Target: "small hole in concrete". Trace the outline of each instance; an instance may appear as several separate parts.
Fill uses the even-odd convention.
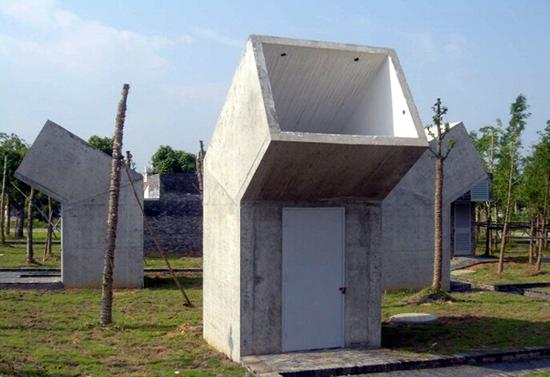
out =
[[[284,52],[279,55],[283,57],[286,56],[287,54],[288,53],[284,53]]]
[[[355,58],[354,59],[355,62],[359,61],[359,57],[357,57]]]

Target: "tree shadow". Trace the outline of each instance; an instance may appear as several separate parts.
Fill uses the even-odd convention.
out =
[[[167,273],[157,273],[155,274],[148,274],[144,276],[144,287],[152,289],[178,289],[171,275]],[[202,275],[197,273],[187,273],[183,276],[181,273],[176,276],[178,280],[184,289],[187,288],[191,288],[202,289]]]
[[[391,349],[414,352],[429,352],[443,354],[450,354],[483,350],[506,349],[529,347],[537,347],[550,346],[550,320],[541,322],[489,317],[461,316],[463,317],[440,317],[437,323],[418,325],[398,325],[386,322],[382,323],[382,346]]]

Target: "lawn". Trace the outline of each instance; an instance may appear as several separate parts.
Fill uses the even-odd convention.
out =
[[[0,374],[73,376],[77,375],[104,376],[117,375],[144,376],[156,376],[179,375],[190,377],[215,376],[244,376],[245,370],[211,348],[202,340],[201,275],[186,274],[182,281],[196,307],[190,308],[183,307],[181,293],[172,287],[170,280],[164,277],[146,277],[146,290],[120,290],[115,292],[114,317],[115,325],[106,329],[98,326],[101,292],[97,290],[72,290],[52,292],[28,291],[0,291]]]
[[[382,334],[384,347],[414,352],[430,352],[446,354],[476,350],[516,348],[534,346],[550,346],[550,302],[535,301],[519,295],[490,292],[453,293],[456,302],[414,306],[403,304],[403,300],[411,293],[397,292],[384,295],[382,312],[384,321]],[[391,325],[387,321],[391,315],[405,312],[420,312],[433,314],[439,316],[440,320],[437,324],[407,327]]]
[[[0,245],[0,268],[60,268],[60,245],[53,245],[54,258],[50,258],[44,262],[42,259],[45,245],[41,244],[34,245],[34,251],[35,259],[39,264],[28,265],[26,262],[26,246],[23,242],[22,244],[12,244]],[[173,268],[202,268],[202,258],[198,257],[185,257],[169,256],[170,263]],[[157,268],[166,269],[166,264],[163,258],[157,257],[152,257],[144,259],[144,267],[147,269],[152,268],[159,269]]]
[[[544,282],[550,282],[550,263],[543,263],[541,274],[534,275],[534,266],[522,261],[521,263],[515,262],[509,262],[505,263],[505,268],[503,273],[499,275],[496,271],[497,263],[484,263],[466,268],[469,270],[473,270],[476,272],[461,275],[456,277],[459,280],[467,281],[490,284],[518,284]],[[520,258],[515,259],[519,260]]]
[[[146,288],[142,290],[120,290],[115,293],[114,317],[115,325],[109,328],[98,327],[100,290],[72,290],[53,292],[25,291],[0,291],[0,374],[47,375],[65,376],[84,375],[100,376],[113,375],[179,375],[190,377],[207,376],[244,376],[244,370],[211,348],[202,340],[201,312],[201,275],[197,273],[186,273],[182,281],[195,305],[192,309],[183,307],[180,293],[174,288],[170,279],[160,275],[146,278]],[[414,306],[402,304],[403,300],[410,293],[398,292],[384,295],[382,317],[386,322],[390,315],[405,312],[428,312],[440,316],[441,322],[435,325],[406,327],[383,323],[383,346],[406,352],[426,352],[447,354],[464,351],[532,346],[550,346],[550,303],[533,301],[521,296],[487,292],[455,294],[457,302]]]

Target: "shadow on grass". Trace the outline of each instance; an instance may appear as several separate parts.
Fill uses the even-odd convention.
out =
[[[30,369],[26,368],[21,370],[20,367],[7,365],[7,366],[3,365],[3,361],[0,357],[0,376],[18,376],[24,377],[22,376],[28,377],[32,376],[33,377],[48,377],[52,376],[61,377],[73,377],[76,375],[73,373],[61,373],[57,372],[53,374],[37,369]]]
[[[479,350],[510,349],[528,347],[550,347],[550,321],[540,322],[488,317],[463,316],[465,317],[440,317],[438,323],[422,325],[397,325],[385,322],[382,326],[382,346],[387,348],[415,352],[429,352],[443,354],[450,354],[475,351]]]
[[[160,289],[177,289],[175,283],[170,275],[166,273],[160,274],[147,274],[144,278],[144,284],[145,288]],[[184,288],[193,288],[202,289],[202,278],[201,274],[189,273],[185,275],[179,274],[177,276],[178,280],[183,287]]]

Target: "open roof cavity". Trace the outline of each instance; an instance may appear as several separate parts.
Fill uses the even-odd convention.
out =
[[[279,126],[283,132],[293,132],[327,134],[386,136],[413,138],[419,137],[412,113],[416,109],[411,109],[396,69],[396,63],[390,49],[335,49],[267,42],[263,41],[262,46]]]

